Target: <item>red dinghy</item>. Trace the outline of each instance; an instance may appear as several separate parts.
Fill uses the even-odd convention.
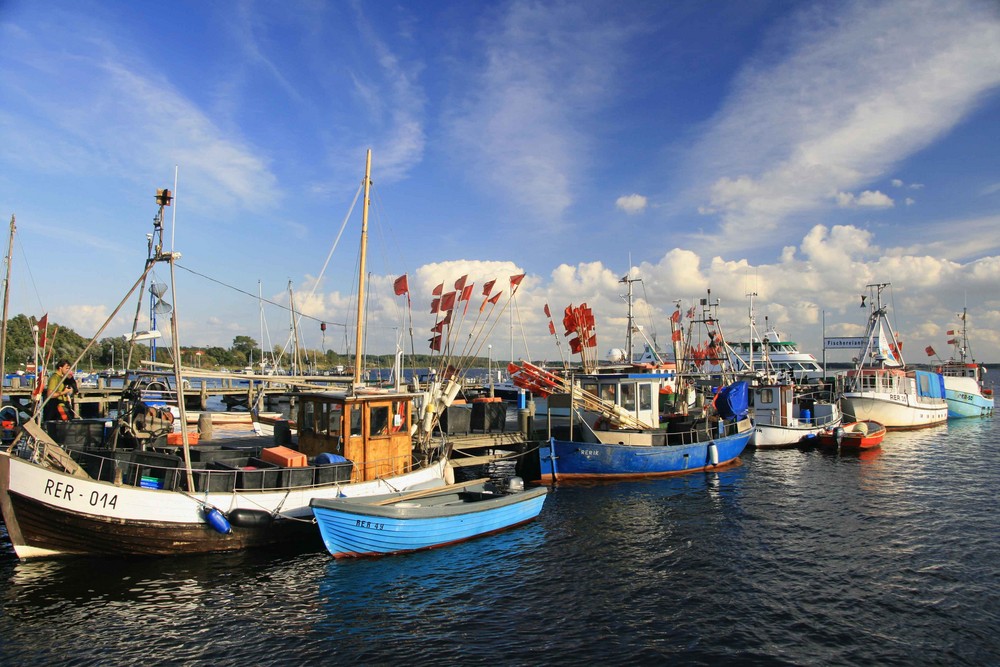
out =
[[[877,421],[865,420],[867,421],[850,422],[833,429],[828,429],[817,435],[819,446],[856,450],[865,450],[879,447],[886,432],[886,427]]]

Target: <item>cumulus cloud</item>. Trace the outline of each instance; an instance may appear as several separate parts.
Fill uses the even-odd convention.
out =
[[[889,208],[894,206],[894,202],[890,197],[879,191],[870,191],[866,190],[859,195],[855,195],[851,193],[841,192],[836,195],[837,204],[842,208]]]
[[[616,207],[630,215],[634,215],[640,213],[646,209],[648,202],[647,197],[635,193],[622,196],[616,200]]]

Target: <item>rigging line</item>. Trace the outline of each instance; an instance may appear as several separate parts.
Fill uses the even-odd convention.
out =
[[[40,312],[44,312],[45,308],[42,303],[34,277],[31,270],[23,244],[16,237],[15,242],[20,249],[22,254],[23,264],[28,274],[29,280],[35,293],[35,296],[38,302]]]
[[[260,297],[240,288],[231,285],[189,268],[176,264],[178,268],[227,288],[256,299],[260,298],[265,303],[286,311],[290,310],[288,306]],[[325,322],[329,325],[338,326],[347,326],[343,323],[331,322],[328,320],[323,320],[312,316],[299,314],[303,318],[309,319],[318,322]]]
[[[333,254],[337,247],[358,199],[361,195],[364,185],[364,178],[358,189],[346,215],[345,216],[340,229],[321,270],[315,281],[312,289],[307,297],[311,298],[317,289],[328,266]]]

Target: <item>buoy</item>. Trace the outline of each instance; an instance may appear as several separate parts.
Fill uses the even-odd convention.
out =
[[[222,534],[228,534],[232,532],[231,525],[222,512],[217,508],[205,506],[203,510],[206,522],[215,530]]]
[[[709,442],[708,449],[709,459],[712,466],[718,466],[719,460],[717,446],[715,442]]]
[[[269,525],[273,520],[273,515],[267,511],[254,509],[240,508],[232,509],[228,514],[229,522],[233,525],[248,528],[259,527]]]

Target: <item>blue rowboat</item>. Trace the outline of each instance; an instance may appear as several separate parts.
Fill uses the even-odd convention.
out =
[[[547,491],[545,487],[524,489],[521,479],[514,477],[505,485],[485,480],[416,491],[377,496],[329,499],[314,499],[310,504],[326,548],[335,558],[387,555],[440,547],[510,528],[534,519],[540,513]]]

